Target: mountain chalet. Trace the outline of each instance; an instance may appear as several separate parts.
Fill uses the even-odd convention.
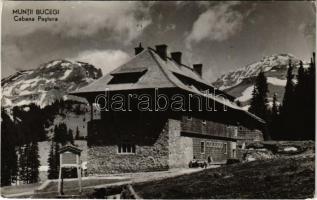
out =
[[[155,49],[149,47],[145,49],[140,45],[135,50],[135,56],[130,60],[113,71],[88,85],[70,94],[86,98],[91,106],[98,105],[104,109],[110,100],[124,99],[129,101],[129,108],[120,110],[108,109],[100,111],[100,118],[94,119],[96,109],[91,109],[91,119],[88,123],[88,162],[87,166],[88,174],[93,175],[115,173],[167,170],[171,168],[178,168],[187,167],[192,159],[205,160],[214,163],[224,163],[227,159],[239,157],[239,148],[249,141],[262,140],[266,125],[264,121],[256,116],[244,110],[233,102],[235,98],[217,89],[202,78],[202,64],[196,64],[191,67],[184,65],[181,60],[182,52],[172,52],[169,57],[167,53],[167,45],[157,45]],[[127,98],[134,95],[149,100],[150,105],[159,104],[159,110],[152,107],[146,110],[141,110],[136,106],[140,104],[139,98]],[[170,106],[166,106],[166,100],[176,100],[175,94],[178,98],[183,97],[182,105],[186,109],[174,109]],[[95,100],[104,94],[108,100],[103,103]],[[212,102],[212,110],[207,109],[208,102]],[[180,108],[180,102],[176,102],[174,106]]]

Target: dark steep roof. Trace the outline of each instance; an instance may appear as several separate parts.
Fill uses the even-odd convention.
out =
[[[151,52],[151,50],[145,50],[134,57],[129,61],[108,74],[97,80],[85,87],[71,93],[77,95],[75,94],[94,92],[103,92],[107,90],[109,91],[124,90],[128,90],[150,88],[170,88],[176,86],[172,82],[168,80],[166,76],[162,70],[158,65]],[[110,84],[109,83],[112,78],[117,74],[129,73],[144,71],[142,70],[147,70],[145,74],[135,83]]]
[[[189,92],[207,97],[230,108],[244,113],[262,123],[266,123],[262,119],[244,110],[231,101],[235,98],[217,89],[198,75],[192,68],[185,65],[176,63],[174,60],[168,57],[165,60],[160,57],[155,50],[151,48],[148,48],[134,57],[129,61],[106,75],[90,84],[71,93],[72,95],[83,96],[88,93],[102,93],[106,91],[132,90],[136,89],[161,88],[179,88]],[[110,83],[115,76],[126,75],[128,74],[135,75],[137,81],[120,83],[116,82],[116,84]],[[216,97],[213,93],[207,96],[201,88],[208,89],[211,91],[216,90]],[[219,94],[226,97],[226,99],[217,97]],[[143,73],[140,77],[137,75]]]

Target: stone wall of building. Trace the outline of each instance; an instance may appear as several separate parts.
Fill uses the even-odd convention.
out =
[[[188,167],[189,162],[193,159],[193,139],[189,137],[184,137],[180,135],[181,128],[181,124],[180,120],[170,119],[169,120],[169,166],[172,168],[181,168]]]
[[[160,133],[154,134],[150,132],[147,133],[147,136],[144,136],[146,133],[138,134],[132,130],[130,131],[135,134],[127,133],[127,137],[132,134],[132,136],[128,138],[129,143],[134,143],[135,145],[136,152],[132,154],[118,154],[118,145],[116,144],[116,140],[103,145],[90,145],[88,152],[88,161],[87,166],[89,175],[106,174],[121,173],[134,172],[151,171],[166,170],[170,167],[168,165],[169,155],[168,142],[169,124],[167,119]],[[107,134],[112,135],[107,138],[114,138],[113,134],[120,134],[107,132],[104,137],[107,137]],[[147,142],[148,139],[152,142]]]

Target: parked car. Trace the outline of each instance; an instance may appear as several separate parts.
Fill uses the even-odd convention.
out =
[[[208,165],[206,160],[200,160],[194,159],[190,161],[189,164],[189,168],[198,168],[196,167],[206,168]]]

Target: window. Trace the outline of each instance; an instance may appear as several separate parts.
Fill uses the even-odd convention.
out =
[[[201,154],[204,154],[205,152],[205,142],[203,141],[201,141],[201,145],[200,148]]]
[[[235,126],[234,131],[233,137],[238,137],[238,128],[236,127]]]
[[[145,74],[146,70],[139,72],[120,73],[114,74],[112,74],[113,78],[110,80],[108,84],[117,84],[132,83],[136,83],[140,78],[142,76]]]
[[[96,120],[101,119],[101,112],[100,111],[101,105],[96,103],[93,103],[93,107],[92,105],[93,111],[93,119]]]
[[[136,153],[136,149],[135,144],[119,144],[118,147],[118,154],[134,154]]]
[[[223,143],[224,154],[227,154],[227,143]]]

